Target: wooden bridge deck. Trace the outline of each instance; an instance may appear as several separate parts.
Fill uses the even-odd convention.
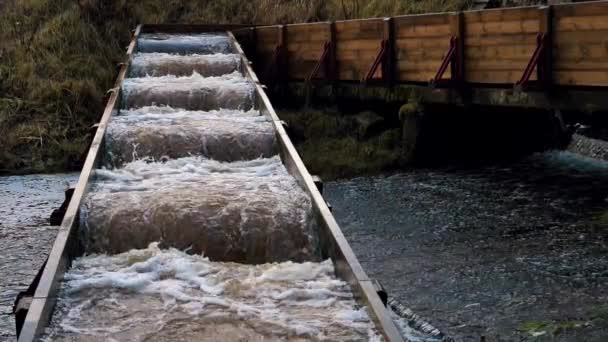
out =
[[[592,91],[597,94],[598,88],[608,86],[608,0],[537,7],[526,7],[404,16],[370,19],[239,28],[234,30],[236,36],[246,49],[255,69],[265,83],[298,81],[361,82],[378,85],[407,85],[430,86],[434,89],[496,88],[546,93],[561,89]],[[535,101],[521,103],[532,106],[549,101]],[[598,96],[598,108],[608,108]]]

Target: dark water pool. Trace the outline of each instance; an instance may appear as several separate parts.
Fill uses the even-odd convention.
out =
[[[489,341],[608,341],[608,227],[597,222],[597,217],[608,209],[608,163],[591,160],[566,152],[550,152],[532,156],[515,163],[472,169],[455,168],[414,170],[390,175],[331,182],[326,184],[325,197],[333,206],[335,216],[368,274],[382,282],[390,294],[444,332],[458,340],[479,342],[482,335]]]

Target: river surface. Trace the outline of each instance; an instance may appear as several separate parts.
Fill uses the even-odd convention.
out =
[[[525,158],[519,162],[473,169],[451,168],[427,170],[421,169],[390,175],[331,182],[326,184],[325,197],[333,206],[333,212],[351,245],[369,276],[378,279],[392,296],[450,336],[459,341],[480,341],[482,335],[489,341],[608,341],[608,227],[597,222],[597,216],[608,209],[608,163],[588,159],[566,152],[549,152]]]
[[[608,206],[608,163],[586,159],[567,152],[550,152],[526,158],[518,162],[472,169],[462,168],[416,169],[395,174],[328,182],[324,194],[350,243],[369,275],[380,280],[392,296],[458,341],[479,341],[482,335],[489,341],[608,341],[608,229],[596,220]],[[2,198],[0,230],[0,340],[12,340],[14,322],[10,313],[15,294],[26,288],[44,261],[57,230],[47,225],[49,213],[62,203],[64,182],[76,183],[77,174],[0,177],[0,194]]]
[[[74,186],[77,181],[78,174],[66,174],[13,176],[0,177],[0,330],[0,341],[9,341],[15,339],[14,317],[12,313],[12,305],[17,294],[27,288],[44,262],[51,248],[57,232],[57,228],[48,225],[50,215],[53,209],[58,208],[64,200],[64,190],[66,181]]]

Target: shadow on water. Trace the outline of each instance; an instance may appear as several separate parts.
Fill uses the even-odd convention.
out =
[[[481,167],[444,167],[404,171],[395,174],[338,181],[326,184],[325,198],[333,205],[335,215],[359,259],[370,276],[380,280],[392,296],[457,340],[478,341],[482,335],[489,341],[533,340],[538,341],[605,341],[608,337],[608,309],[605,289],[608,279],[608,228],[600,218],[604,210],[608,209],[608,163],[592,160],[567,152],[552,151],[527,157],[514,162],[503,162]]]

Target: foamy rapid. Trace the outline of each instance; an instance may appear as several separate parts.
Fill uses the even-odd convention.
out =
[[[335,277],[332,261],[296,263],[292,262],[258,265],[212,262],[202,256],[190,255],[174,249],[162,250],[155,243],[146,248],[112,256],[99,255],[83,257],[75,260],[63,283],[51,327],[47,331],[46,341],[177,341],[363,341],[379,339],[365,309],[358,307],[347,284]]]
[[[165,53],[137,53],[133,57],[129,71],[129,77],[160,76],[170,75],[183,76],[189,76],[196,72],[205,77],[214,76],[218,76],[232,73],[240,69],[241,62],[239,54],[221,54],[201,55],[197,54],[189,55],[177,55]]]
[[[255,99],[254,86],[251,82],[238,72],[215,77],[204,77],[195,72],[190,76],[177,77],[173,75],[157,77],[128,78],[124,80],[122,90],[122,108],[135,108],[153,105],[162,105],[192,110],[237,109],[248,110],[253,108]]]
[[[249,160],[261,157],[271,157],[277,153],[277,147],[274,128],[271,119],[254,110],[249,111],[223,110],[206,112],[200,111],[188,111],[159,107],[145,107],[137,110],[124,110],[110,121],[106,133],[106,144],[110,165],[115,166],[138,159],[151,158],[158,160],[165,157],[172,158],[200,155],[217,160],[224,161]]]
[[[244,162],[226,163],[195,157],[148,163],[142,160],[127,164],[122,170],[96,170],[96,179],[81,209],[81,234],[88,252],[120,253],[133,248],[143,248],[152,242],[160,241],[162,245],[204,254],[213,260],[252,263],[292,260],[296,261],[315,260],[317,254],[310,199],[284,167],[278,157]]]
[[[137,50],[140,52],[159,52],[181,54],[185,55],[190,54],[209,54],[220,53],[227,54],[232,52],[232,46],[227,35],[223,34],[193,34],[189,35],[179,34],[141,34],[137,43]]]

